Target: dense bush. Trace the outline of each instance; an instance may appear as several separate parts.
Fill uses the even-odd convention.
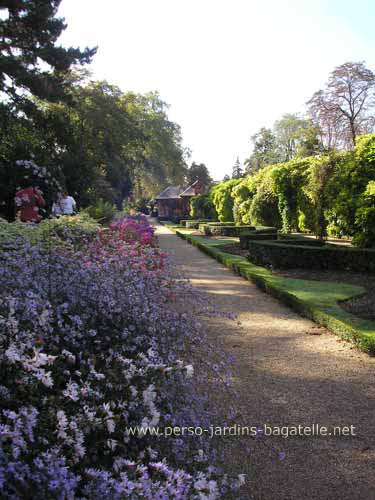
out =
[[[0,338],[0,423],[2,434],[0,445],[0,486],[2,498],[22,499],[26,498],[109,499],[131,498],[137,500],[162,498],[168,500],[219,499],[225,493],[216,470],[210,463],[214,458],[207,439],[196,436],[157,439],[141,430],[180,426],[209,427],[212,421],[206,399],[197,397],[190,380],[194,368],[182,361],[187,345],[202,349],[203,335],[195,315],[208,307],[183,281],[174,279],[164,253],[154,247],[153,231],[143,218],[119,220],[107,230],[98,231],[96,238],[79,251],[56,244],[49,248],[20,235],[15,246],[12,233],[9,240],[3,239],[0,250],[1,267]],[[175,306],[180,297],[186,299],[193,313],[178,312]],[[207,375],[196,373],[197,383],[206,383]],[[135,437],[128,429],[136,429]],[[220,368],[228,361],[219,361]]]
[[[82,212],[74,216],[62,216],[58,218],[44,219],[40,224],[29,224],[20,222],[8,223],[4,220],[0,218],[0,247],[4,244],[16,247],[18,239],[27,240],[30,244],[34,244],[38,242],[44,245],[48,245],[52,242],[67,245],[71,245],[75,248],[83,246],[94,238],[102,227],[95,220],[90,218],[86,213]]]
[[[249,256],[248,257],[250,261],[258,265],[271,266],[277,268],[294,268],[317,269],[330,269],[347,270],[363,272],[375,272],[375,250],[364,250],[351,248],[327,246],[320,247],[289,244],[281,244],[281,242],[268,242],[248,241]]]
[[[375,181],[370,181],[361,200],[359,201],[357,210],[356,211],[356,217],[355,222],[357,227],[360,232],[356,233],[353,239],[353,243],[360,247],[375,247]]]
[[[108,201],[100,199],[93,205],[91,205],[86,208],[85,211],[89,216],[97,221],[102,224],[107,224],[112,221],[117,211],[115,206]]]
[[[233,212],[234,203],[232,195],[232,191],[236,185],[240,184],[240,179],[233,179],[214,186],[211,190],[212,195],[212,199],[217,213],[219,221],[234,221],[234,217]]]
[[[195,196],[190,199],[190,216],[194,219],[199,219],[203,218],[212,219],[217,219],[218,215],[212,200],[212,193],[208,191],[208,193]]]
[[[356,146],[352,151],[335,152],[304,158],[297,158],[291,161],[267,166],[257,172],[242,179],[224,182],[213,187],[213,198],[220,220],[232,220],[233,212],[236,224],[271,225],[281,229],[285,233],[297,231],[312,232],[323,240],[327,235],[336,237],[353,236],[353,243],[358,246],[375,247],[374,227],[375,209],[375,196],[371,194],[371,183],[375,181],[375,134],[358,137]]]

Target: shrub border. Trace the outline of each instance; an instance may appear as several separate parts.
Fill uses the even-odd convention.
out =
[[[362,319],[346,311],[339,306],[338,302],[352,297],[364,295],[365,288],[352,285],[340,284],[341,292],[334,295],[322,292],[320,282],[304,280],[291,279],[273,275],[268,269],[250,263],[246,258],[221,251],[220,246],[229,243],[226,239],[212,241],[208,241],[204,237],[192,236],[181,227],[167,225],[167,227],[181,237],[241,276],[254,283],[265,292],[273,296],[302,315],[327,328],[333,333],[352,343],[371,356],[375,356],[375,322]],[[314,286],[317,290],[311,299],[304,297],[302,292],[299,296],[296,289],[303,281],[308,282],[310,291]]]

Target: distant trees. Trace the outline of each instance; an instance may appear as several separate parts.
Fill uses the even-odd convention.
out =
[[[262,127],[258,132],[251,137],[251,140],[253,144],[253,152],[249,158],[245,160],[246,172],[251,173],[255,172],[267,165],[278,162],[280,158],[276,137],[272,130],[264,127]]]
[[[348,149],[355,146],[357,136],[373,132],[375,128],[375,75],[361,62],[348,62],[336,68],[330,75],[325,89],[317,91],[307,103],[308,117],[293,113],[284,114],[274,125],[272,129],[263,127],[250,138],[253,145],[253,153],[245,160],[246,174],[252,174],[268,165],[287,162],[297,158],[303,158],[339,149]]]
[[[236,161],[232,169],[232,179],[238,179],[242,177],[243,177],[244,173],[238,157],[237,157]]]
[[[204,188],[206,190],[212,185],[213,181],[207,168],[205,164],[202,163],[198,164],[193,162],[187,171],[187,176],[186,174],[187,181],[189,185],[193,184],[197,179]]]
[[[321,129],[323,143],[327,149],[340,148],[348,148],[354,146],[358,135],[369,133],[374,130],[375,120],[375,76],[373,72],[366,68],[363,62],[348,62],[336,68],[330,75],[325,89],[317,91],[307,103],[309,114],[315,125]]]

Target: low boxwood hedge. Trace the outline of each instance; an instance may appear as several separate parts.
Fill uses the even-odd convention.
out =
[[[327,243],[324,241],[313,238],[307,237],[303,235],[297,234],[290,234],[278,233],[278,239],[281,243],[288,244],[297,245],[318,246],[320,247],[325,245]]]
[[[242,231],[247,231],[255,228],[251,226],[219,226],[208,224],[200,226],[202,227],[201,232],[208,236],[214,236],[235,237],[239,237]]]
[[[248,243],[249,254],[248,259],[252,262],[258,265],[271,265],[276,268],[292,268],[346,270],[364,272],[375,272],[375,250],[344,247],[323,246],[323,247],[283,244],[280,242],[267,241],[263,242],[250,240]]]
[[[256,226],[255,229],[256,233],[259,234],[265,233],[270,234],[278,234],[278,231],[276,227],[266,226]]]
[[[170,220],[175,223],[177,224],[181,224],[181,221],[184,220],[188,220],[188,218],[189,216],[185,214],[186,215],[178,216],[174,216],[170,217]]]
[[[253,241],[266,240],[266,241],[273,240],[277,240],[277,234],[273,233],[258,233],[255,231],[251,232],[248,232],[240,233],[239,237],[240,241],[240,245],[241,249],[247,249],[248,247],[248,243],[249,241]]]
[[[209,222],[208,225],[213,226],[235,226],[235,223],[233,222]]]
[[[215,222],[214,220],[210,219],[200,219],[198,220],[186,220],[185,227],[191,229],[197,229],[199,228],[199,224],[202,223]]]

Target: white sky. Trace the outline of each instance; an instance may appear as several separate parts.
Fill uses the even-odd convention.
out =
[[[273,123],[285,113],[304,112],[304,105],[314,92],[324,86],[330,72],[337,66],[349,61],[364,61],[370,69],[375,70],[375,32],[374,27],[375,1],[369,0],[238,0],[63,0],[58,14],[66,18],[68,26],[59,41],[65,46],[100,46],[91,66],[95,78],[104,79],[126,91],[130,90],[141,93],[158,90],[163,100],[170,104],[169,117],[181,126],[185,146],[192,150],[191,161],[205,163],[215,180],[221,180],[225,174],[230,174],[237,155],[241,162],[250,155],[252,148],[250,137],[262,126],[272,127]]]

